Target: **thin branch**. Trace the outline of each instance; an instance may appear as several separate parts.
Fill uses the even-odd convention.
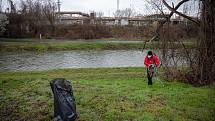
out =
[[[157,34],[157,36],[159,36],[159,32],[161,28],[162,28],[165,23],[169,21],[171,17],[171,16],[175,13],[171,11],[171,12],[167,18],[166,16],[166,20],[161,22],[157,28],[156,32]],[[190,1],[188,0],[183,0],[177,4],[175,8],[176,11],[180,6],[186,2]]]
[[[175,9],[171,7],[167,4],[165,0],[162,0],[165,6],[172,12],[178,14],[178,15],[183,17],[195,23],[199,26],[200,26],[200,21],[195,19],[193,19],[193,18],[181,13],[182,12],[179,12]],[[182,1],[181,0],[181,2],[182,2]]]
[[[156,7],[155,9],[154,7],[152,8],[156,10],[157,7],[157,9],[162,13],[160,14],[164,15],[163,9],[161,8],[162,7],[155,3],[155,2],[146,0],[146,2],[148,2],[150,4],[154,5]]]
[[[156,35],[149,40],[148,41],[144,41],[144,46],[143,44],[142,53],[146,45],[146,42],[150,42],[154,40],[159,36],[157,35]]]

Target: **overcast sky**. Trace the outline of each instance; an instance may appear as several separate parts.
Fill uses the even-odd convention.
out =
[[[117,9],[117,0],[60,0],[61,2],[61,11],[79,11],[89,13],[90,11],[103,12],[105,16],[111,16]],[[143,9],[145,5],[145,4],[144,0],[119,0],[119,8],[122,9],[128,8],[132,8],[138,13],[143,13]],[[8,6],[8,4],[7,0],[3,0],[3,4],[4,6]],[[13,0],[17,5],[19,4],[20,0]],[[54,1],[57,2],[57,0]]]
[[[105,16],[112,16],[113,14],[117,9],[117,0],[60,0],[61,2],[61,11],[79,11],[88,13],[91,11],[99,12],[103,12]],[[147,2],[144,1],[146,0],[119,0],[119,8],[121,9],[130,8],[134,10],[138,14],[147,14],[152,13],[152,10],[148,8],[148,6]],[[7,0],[3,0],[3,6],[8,5]],[[13,0],[17,5],[19,4],[20,0]],[[179,0],[166,0],[169,1],[181,1]],[[57,0],[54,1],[57,2]]]
[[[86,11],[84,12],[94,11],[98,12],[101,11],[105,13],[105,15],[107,15],[111,14],[115,11],[117,10],[117,0],[61,0],[62,4],[61,9],[67,11],[71,10],[78,11]],[[131,0],[120,0],[120,9],[126,8],[130,8]]]
[[[80,11],[88,12],[90,11],[103,12],[105,16],[112,16],[113,14],[117,9],[117,0],[61,0],[62,5],[61,6],[62,11],[71,11],[69,10]],[[146,2],[143,0],[119,0],[119,9],[131,8],[131,9],[135,10],[136,13],[146,14],[147,12],[146,6]]]

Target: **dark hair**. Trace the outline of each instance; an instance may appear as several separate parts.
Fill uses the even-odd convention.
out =
[[[148,55],[152,55],[152,51],[148,51]]]

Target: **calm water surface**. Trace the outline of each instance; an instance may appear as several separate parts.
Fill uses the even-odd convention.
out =
[[[78,51],[58,51],[36,52],[9,52],[1,53],[0,56],[0,71],[25,71],[46,70],[62,68],[88,68],[109,67],[136,67],[143,66],[143,59],[145,55],[146,52],[144,52],[136,50],[92,50],[88,51],[84,50],[85,51],[76,50]]]
[[[73,51],[57,51],[35,52],[28,51],[20,52],[5,52],[0,54],[0,71],[29,71],[48,70],[52,69],[73,68],[91,68],[112,67],[142,67],[143,65],[143,60],[148,50],[144,50],[143,52],[140,50],[93,50],[87,51],[88,50],[79,51],[81,50],[77,50]],[[171,66],[172,65],[176,63],[180,66],[181,65],[187,64],[187,60],[180,57],[180,55],[172,59],[168,59],[167,64]],[[160,54],[159,50],[155,53],[160,56]],[[170,58],[172,53],[173,52],[169,52]],[[175,51],[177,53],[181,53],[176,51]],[[159,59],[163,62],[161,58]]]

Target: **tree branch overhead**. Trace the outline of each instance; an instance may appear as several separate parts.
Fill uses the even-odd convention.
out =
[[[165,0],[162,0],[162,1],[167,8],[172,12],[178,14],[178,15],[183,17],[195,23],[199,26],[200,26],[200,21],[191,17],[181,13],[182,12],[178,12],[177,9],[172,7],[168,4],[167,3]],[[180,4],[177,5],[180,5],[190,0],[184,0],[178,3]]]

